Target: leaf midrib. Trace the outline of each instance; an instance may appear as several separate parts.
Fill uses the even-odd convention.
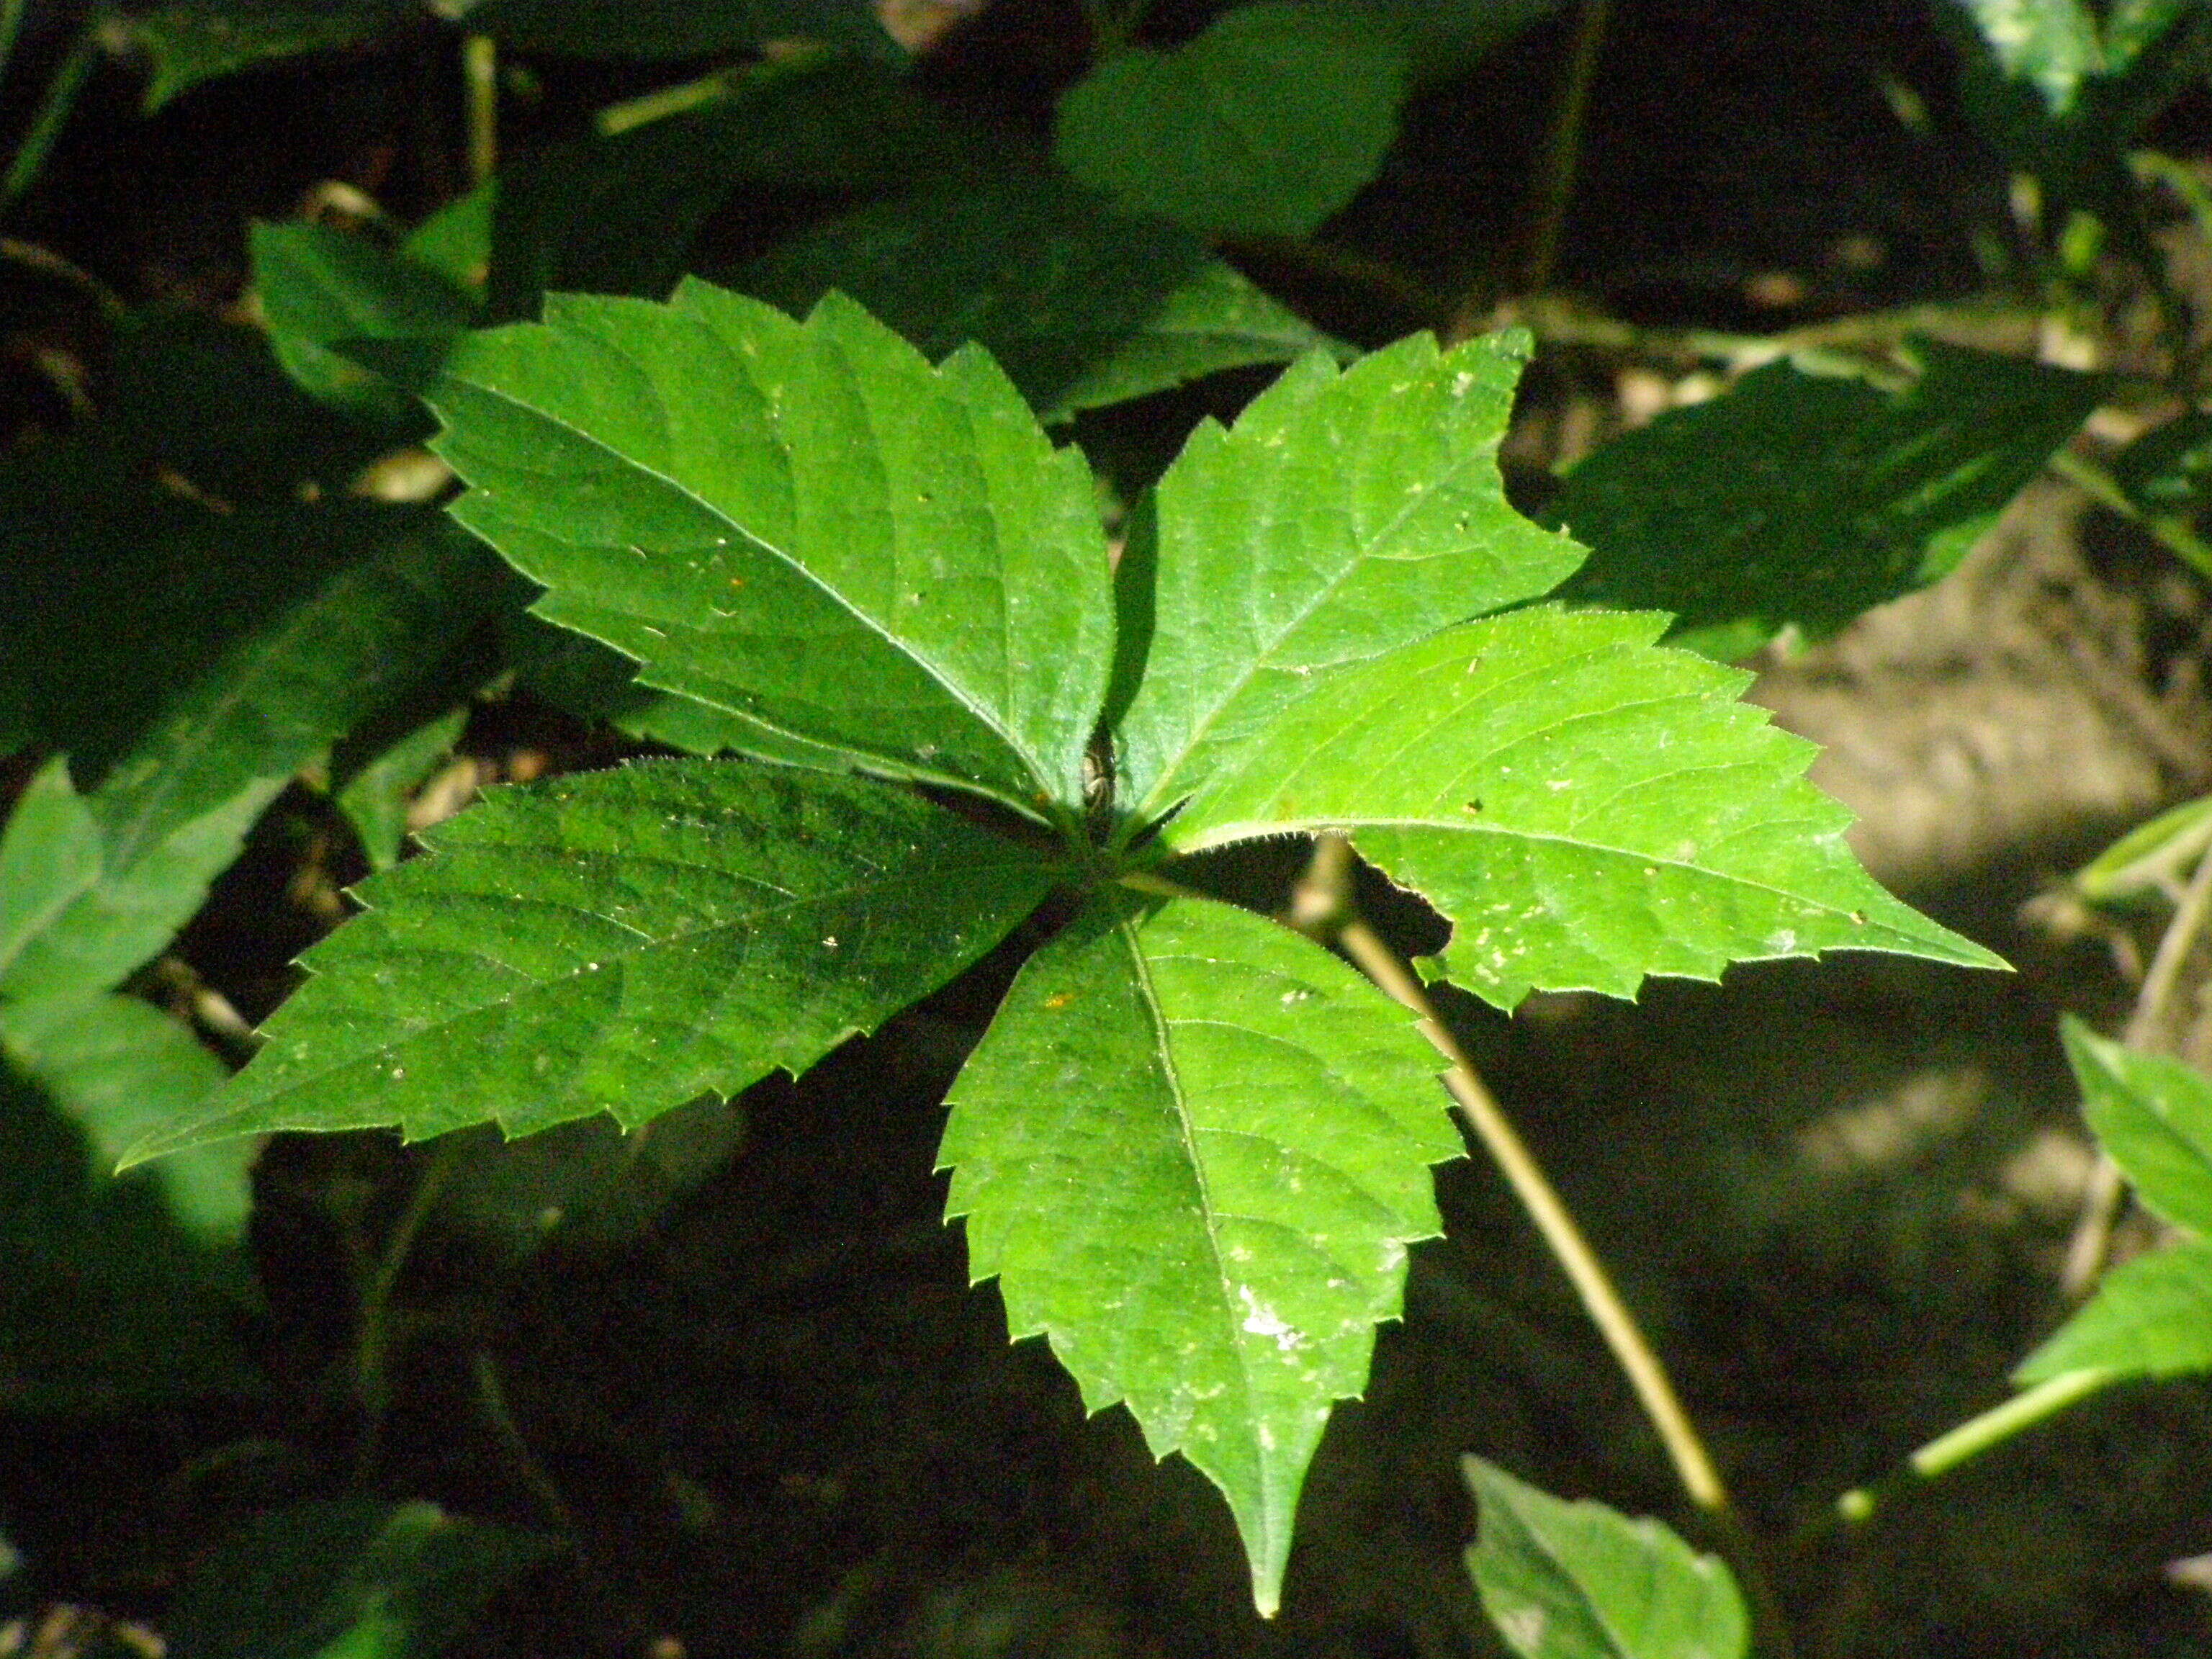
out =
[[[1458,462],[1435,476],[1428,485],[1402,505],[1383,529],[1363,541],[1334,578],[1326,582],[1237,676],[1188,733],[1134,815],[1139,822],[1158,815],[1177,787],[1193,787],[1179,776],[1187,762],[1203,744],[1217,724],[1263,670],[1297,674],[1297,669],[1276,666],[1272,655],[1375,556],[1372,550],[1401,532],[1407,518],[1428,502],[1433,492],[1458,479],[1467,467],[1478,466],[1493,453],[1491,446],[1476,446]],[[1331,672],[1374,659],[1407,643],[1402,641],[1322,665],[1311,672]],[[1341,370],[1326,390],[1334,392],[1341,387],[1346,374]],[[1472,618],[1463,617],[1440,625],[1436,631],[1463,624]],[[1424,561],[1449,556],[1441,553],[1424,556]],[[1227,434],[1233,440],[1237,434],[1232,427]]]
[[[1181,1077],[1173,1056],[1170,1021],[1165,1013],[1139,936],[1139,920],[1126,916],[1115,924],[1128,953],[1141,1004],[1152,1025],[1156,1056],[1174,1105],[1183,1151],[1198,1188],[1205,1237],[1221,1292],[1221,1308],[1230,1328],[1230,1346],[1236,1356],[1243,1397],[1243,1419],[1249,1423],[1255,1415],[1255,1385],[1249,1355],[1236,1328],[1237,1302],[1214,1224],[1216,1212],[1206,1168],[1199,1154]],[[1252,1550],[1254,1559],[1272,1559],[1273,1523],[1267,1511],[1267,1454],[1254,1438],[1261,1474],[1261,1513],[1257,1520],[1266,1547]]]
[[[638,936],[638,945],[611,952],[604,960],[623,963],[653,949],[679,946],[818,904],[850,900],[901,884],[915,885],[939,872],[924,871],[882,883],[861,883],[792,897],[788,902],[768,906],[738,919],[729,919],[655,935],[617,918],[579,906],[538,901],[547,908],[583,915]],[[574,969],[545,979],[532,980],[449,1015],[413,1027],[400,1036],[238,1102],[234,1110],[278,1101],[368,1058],[442,1031],[486,1010],[567,988],[596,969]],[[606,854],[626,866],[654,865],[677,871],[712,870],[709,866],[629,854]],[[439,953],[477,960],[512,974],[512,966],[484,953],[457,949]],[[550,849],[538,843],[482,842],[469,850],[489,847],[526,853],[544,853]],[[487,890],[476,892],[448,891],[437,897],[507,898],[506,894]],[[574,848],[555,847],[552,852],[573,856]],[[1009,863],[1002,868],[1016,870],[1033,867]]]
[[[984,711],[925,653],[901,640],[790,553],[727,515],[684,483],[627,453],[601,438],[551,414],[515,393],[475,380],[459,383],[528,415],[599,451],[638,475],[660,483],[729,528],[747,543],[785,564],[892,650],[916,664],[953,702],[970,715],[1028,770],[1033,788],[1051,799],[1058,799],[1035,757],[996,720]],[[957,786],[996,799],[1034,820],[1039,817],[1034,798],[963,776]],[[779,437],[775,445],[787,473],[791,467],[789,447]],[[661,422],[666,422],[666,404],[654,386],[654,400]],[[652,386],[652,377],[633,359],[626,358]],[[574,547],[578,544],[556,533],[556,538]]]

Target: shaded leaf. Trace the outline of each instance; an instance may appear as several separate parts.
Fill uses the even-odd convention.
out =
[[[233,860],[251,823],[299,768],[418,677],[499,597],[505,579],[481,549],[429,514],[327,507],[254,524],[218,520],[216,534],[240,537],[239,554],[265,560],[272,549],[251,538],[258,529],[325,580],[248,632],[160,703],[160,714],[126,754],[116,758],[83,805],[101,843],[98,873],[90,876],[80,823],[64,831],[76,891],[63,902],[58,888],[41,889],[46,923],[0,963],[0,993],[20,997],[106,989],[159,950],[196,908],[213,878]],[[77,572],[63,570],[49,601],[65,606]],[[193,574],[201,584],[222,574],[221,560]]]
[[[368,880],[360,895],[368,908],[305,955],[313,978],[270,1019],[264,1049],[202,1112],[149,1139],[137,1157],[276,1128],[329,1129],[396,1125],[413,1139],[489,1121],[516,1135],[605,1111],[630,1128],[705,1093],[729,1096],[775,1069],[803,1072],[830,1048],[935,988],[993,945],[1041,898],[1056,873],[1044,860],[914,796],[867,782],[751,766],[677,761],[490,791],[481,804],[422,836],[429,853]]]
[[[738,190],[774,202],[781,192],[882,193],[958,179],[999,164],[1003,148],[954,122],[910,83],[875,64],[835,59],[810,66],[769,65],[732,85],[726,97],[614,133],[545,148],[502,172],[492,214],[489,309],[500,319],[534,317],[548,289],[664,297],[689,266],[693,241],[716,208]]]
[[[118,1181],[106,1173],[112,1161],[93,1152],[84,1130],[41,1084],[16,1068],[14,1037],[0,1037],[0,1252],[9,1267],[0,1277],[0,1400],[11,1413],[100,1413],[180,1399],[250,1395],[263,1386],[241,1339],[258,1298],[252,1270],[241,1247],[214,1239],[224,1206],[192,1175],[159,1176],[148,1170]],[[130,1071],[143,1075],[143,1059],[131,1059]]]
[[[2100,904],[2177,902],[2195,862],[2212,842],[2212,797],[2203,797],[2171,809],[2133,830],[2074,874],[2069,884],[2085,900]]]
[[[453,288],[480,302],[488,283],[501,182],[496,176],[442,206],[408,233],[400,244],[400,253],[409,263],[437,274]]]
[[[104,1175],[147,1130],[193,1109],[224,1080],[227,1069],[178,1020],[134,998],[101,994],[0,1002],[0,1044],[11,1065],[78,1127],[87,1139],[96,1174]],[[241,1240],[251,1201],[247,1173],[255,1149],[244,1143],[185,1153],[149,1173],[180,1227],[210,1244]]]
[[[2160,424],[2126,446],[2109,464],[2112,477],[2138,507],[2150,514],[2187,514],[2199,510],[2212,495],[2212,414],[2191,412]]]
[[[2136,1052],[2101,1038],[2071,1016],[2063,1018],[2061,1030],[2070,1066],[2083,1092],[2085,1117],[2101,1146],[2118,1164],[2147,1206],[2164,1218],[2201,1234],[2212,1235],[2212,1079],[2177,1059]]]
[[[283,58],[359,45],[406,21],[415,10],[407,0],[189,0],[112,21],[121,39],[149,53],[154,70],[144,99],[149,113],[196,85]]]
[[[467,1628],[501,1586],[558,1550],[552,1541],[508,1527],[449,1516],[431,1503],[389,1504],[366,1497],[295,1504],[263,1516],[200,1560],[178,1595],[165,1626],[170,1659],[431,1659]]]
[[[414,793],[451,752],[467,721],[468,709],[457,708],[416,727],[368,761],[338,789],[333,799],[356,830],[371,869],[385,869],[398,861],[406,836],[409,807]]]
[[[1370,356],[1341,373],[1319,355],[1305,357],[1245,409],[1232,430],[1202,422],[1157,488],[1156,536],[1139,520],[1121,569],[1124,655],[1141,654],[1141,682],[1118,721],[1120,781],[1141,817],[1157,815],[1214,767],[1231,763],[1254,732],[1304,690],[1313,673],[1372,657],[1467,617],[1542,594],[1576,567],[1583,550],[1565,537],[1537,529],[1505,503],[1495,459],[1528,345],[1520,337],[1487,337],[1443,353],[1423,334]]]
[[[435,270],[356,236],[319,223],[282,224],[256,223],[249,233],[252,273],[277,359],[301,389],[355,416],[404,428],[422,422],[422,408],[410,392],[358,362],[343,349],[348,341],[406,339],[436,345],[460,333],[477,319],[475,298]]]
[[[2199,1240],[2168,1246],[2127,1261],[2107,1273],[2087,1304],[2016,1369],[2013,1380],[2024,1387],[2071,1372],[2097,1370],[2118,1377],[2158,1377],[2212,1370],[2212,1243]]]
[[[747,1116],[741,1103],[707,1098],[694,1101],[629,1132],[605,1116],[572,1121],[513,1142],[489,1126],[459,1132],[436,1212],[441,1224],[459,1228],[511,1260],[521,1260],[549,1242],[604,1245],[625,1242],[647,1228],[668,1208],[727,1163],[744,1139]]]
[[[1363,6],[1262,0],[1227,11],[1194,40],[1169,52],[1138,48],[1115,52],[1062,97],[1056,117],[1055,155],[1077,179],[1139,210],[1208,234],[1304,237],[1320,227],[1374,177],[1395,137],[1407,80],[1406,46],[1382,14]]]
[[[1126,1401],[1157,1456],[1179,1450],[1224,1492],[1246,1543],[1261,1611],[1275,1607],[1300,1484],[1334,1401],[1363,1388],[1376,1322],[1400,1313],[1407,1243],[1439,1231],[1427,1166],[1461,1153],[1433,1078],[1439,1066],[1406,1016],[1348,968],[1288,929],[1212,901],[1176,900],[1160,908],[1109,892],[1029,962],[956,1084],[939,1162],[954,1169],[947,1214],[965,1218],[972,1276],[1000,1278],[1013,1337],[1045,1333],[1092,1410]]]
[[[1455,981],[1502,1007],[1512,1008],[1534,988],[1632,994],[1646,975],[1714,978],[1729,961],[1807,955],[1838,948],[1885,951],[1986,967],[2002,963],[1888,896],[1858,866],[1842,839],[1850,815],[1802,780],[1814,747],[1769,725],[1766,712],[1733,700],[1749,678],[1687,652],[1653,646],[1665,617],[1540,607],[1480,621],[1316,680],[1217,769],[1166,832],[1184,850],[1291,830],[1345,830],[1369,860],[1430,900],[1455,926],[1443,960]]]
[[[1468,1551],[1468,1565],[1492,1623],[1521,1659],[1741,1659],[1750,1648],[1747,1613],[1732,1576],[1719,1558],[1697,1553],[1656,1519],[1632,1520],[1589,1499],[1569,1503],[1551,1496],[1471,1455],[1462,1465],[1481,1510],[1478,1540]]]
[[[1670,611],[1683,630],[1749,621],[1770,634],[1790,623],[1819,636],[1951,568],[2098,403],[2107,387],[2102,377],[1922,342],[1923,376],[1900,394],[1775,362],[1750,374],[1723,397],[1668,414],[1603,447],[1572,471],[1546,514],[1592,549],[1590,559],[1561,593],[1577,601]]]
[[[1046,421],[1150,393],[1225,368],[1286,360],[1325,342],[1316,330],[1272,301],[1224,263],[1211,257],[1200,238],[1158,219],[1114,211],[1099,198],[1050,173],[1000,174],[982,182],[933,189],[877,205],[810,231],[745,268],[737,285],[789,311],[805,311],[833,289],[845,293],[934,358],[969,340],[987,348]]]
[[[667,306],[569,295],[548,303],[547,323],[475,334],[453,352],[428,397],[447,427],[435,446],[472,487],[453,512],[549,591],[536,612],[638,659],[641,682],[723,708],[810,747],[842,750],[848,764],[980,789],[1032,816],[1081,803],[1084,752],[1103,696],[1112,624],[1104,542],[1082,457],[1053,450],[1018,394],[981,352],[957,352],[939,368],[848,301],[827,301],[802,325],[765,305],[691,282]]]

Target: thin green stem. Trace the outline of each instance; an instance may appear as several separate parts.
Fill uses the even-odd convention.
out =
[[[88,25],[80,32],[52,81],[21,143],[0,180],[0,214],[4,214],[25,195],[41,172],[100,55],[94,27]]]
[[[382,1419],[390,1398],[389,1356],[392,1346],[392,1305],[397,1287],[422,1227],[458,1165],[461,1147],[459,1137],[447,1136],[419,1175],[407,1204],[386,1238],[374,1274],[362,1294],[355,1356],[356,1389],[368,1420],[356,1462],[364,1474],[373,1463],[380,1437]]]
[[[1845,1522],[1863,1523],[1903,1485],[1933,1480],[2067,1408],[2116,1380],[2116,1373],[2100,1368],[2066,1372],[2021,1392],[1923,1445],[1907,1458],[1904,1471],[1875,1485],[1847,1491],[1836,1502],[1837,1513]]]
[[[2184,517],[2146,513],[2129,495],[2115,477],[2098,462],[2071,449],[2061,449],[2051,456],[2048,464],[2051,471],[2076,484],[2098,502],[2135,524],[2203,576],[2212,579],[2212,548]]]
[[[479,1347],[471,1353],[471,1369],[478,1407],[522,1481],[556,1531],[573,1540],[580,1537],[575,1516],[550,1475],[532,1449],[514,1413],[495,1362],[488,1351]]]
[[[1609,0],[1581,0],[1560,97],[1539,164],[1523,282],[1527,292],[1540,293],[1549,288],[1576,185],[1590,94],[1608,20]]]
[[[0,0],[0,76],[3,76],[21,32],[21,26],[27,10],[28,0]]]
[[[462,46],[467,138],[467,156],[471,184],[480,186],[491,178],[497,168],[498,64],[496,42],[488,34],[470,34]]]

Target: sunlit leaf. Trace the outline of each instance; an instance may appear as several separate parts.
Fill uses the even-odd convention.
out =
[[[940,1160],[955,1170],[947,1213],[965,1218],[972,1275],[999,1278],[1013,1336],[1046,1334],[1094,1411],[1125,1401],[1157,1455],[1179,1450],[1224,1490],[1244,1538],[1261,1611],[1275,1607],[1301,1480],[1334,1401],[1361,1391],[1377,1322],[1399,1314],[1407,1243],[1438,1231],[1428,1166],[1458,1155],[1433,1057],[1405,1015],[1351,970],[1299,936],[1249,914],[1205,900],[1176,900],[1162,908],[1108,895],[1030,960],[955,1086]]]
[[[2212,1370],[2212,1243],[2198,1240],[2167,1246],[2124,1263],[2106,1274],[2087,1304],[2015,1370],[2014,1381],[2024,1386],[2072,1372],[2094,1370],[2117,1377],[2157,1377]]]
[[[1123,662],[1140,678],[1119,721],[1121,786],[1143,817],[1162,811],[1307,688],[1314,673],[1374,657],[1456,621],[1544,593],[1577,564],[1583,550],[1565,537],[1540,531],[1505,504],[1495,459],[1527,346],[1519,337],[1488,337],[1443,353],[1422,335],[1369,356],[1341,373],[1318,354],[1302,360],[1246,409],[1232,429],[1203,422],[1158,487],[1156,513],[1134,526],[1121,572]]]
[[[2212,1079],[2175,1058],[2136,1052],[2099,1037],[2079,1021],[2067,1017],[2061,1027],[2069,1063],[2083,1091],[2085,1115],[2100,1146],[2122,1169],[2144,1203],[2166,1219],[2212,1237]]]
[[[1592,1501],[1566,1502],[1547,1494],[1478,1458],[1468,1457],[1462,1467],[1481,1510],[1477,1542],[1468,1552],[1468,1564],[1492,1622],[1520,1659],[1741,1659],[1750,1646],[1747,1612],[1730,1572],[1718,1558],[1693,1552],[1676,1534],[1654,1519],[1632,1520]]]
[[[1055,872],[1038,856],[905,793],[863,781],[749,765],[656,763],[502,789],[422,837],[429,853],[370,879],[360,890],[368,908],[305,956],[314,977],[270,1020],[262,1052],[203,1110],[149,1138],[138,1156],[276,1128],[401,1127],[411,1139],[494,1121],[512,1135],[604,1112],[633,1127],[705,1093],[728,1096],[778,1067],[794,1073],[942,983],[1000,939],[1044,893]]]
[[[711,704],[875,770],[975,787],[1033,816],[1080,805],[1085,750],[1103,697],[1112,631],[1107,557],[1086,466],[1073,451],[1054,453],[1018,393],[982,353],[957,352],[939,368],[848,301],[827,301],[802,325],[758,302],[688,282],[669,305],[565,295],[548,304],[546,323],[474,334],[452,352],[428,396],[447,428],[435,446],[472,487],[454,514],[549,590],[537,612],[639,659],[642,683]]]
[[[1714,979],[1729,961],[1808,955],[1839,947],[1894,951],[1986,967],[2002,963],[1887,895],[1859,866],[1842,839],[1850,815],[1802,780],[1814,746],[1769,725],[1765,711],[1734,701],[1748,678],[1686,651],[1655,646],[1664,617],[1527,609],[1453,629],[1383,657],[1315,678],[1312,688],[1226,756],[1166,832],[1187,849],[1292,830],[1343,830],[1385,873],[1420,892],[1455,925],[1444,960],[1455,982],[1509,1009],[1535,988],[1632,994],[1649,974]]]

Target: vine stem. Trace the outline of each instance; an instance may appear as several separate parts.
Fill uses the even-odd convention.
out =
[[[1836,1513],[1842,1520],[1857,1525],[1873,1517],[1884,1495],[1905,1480],[1930,1481],[2077,1402],[2116,1379],[2112,1371],[2092,1368],[2063,1373],[2023,1391],[1927,1443],[1907,1458],[1905,1470],[1876,1485],[1847,1491],[1836,1500]]]
[[[1528,256],[1523,275],[1525,290],[1540,294],[1550,285],[1577,179],[1590,92],[1608,19],[1609,0],[1581,0],[1559,103],[1547,137],[1538,173]]]
[[[15,155],[0,179],[0,213],[9,210],[27,192],[38,177],[66,125],[77,98],[99,62],[100,52],[97,27],[88,22],[80,32],[55,74]]]

